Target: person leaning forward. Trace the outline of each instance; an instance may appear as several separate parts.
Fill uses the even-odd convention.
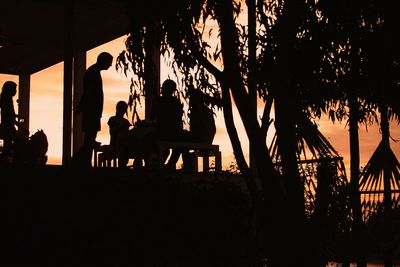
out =
[[[103,111],[104,97],[101,73],[102,70],[107,70],[112,65],[113,59],[112,55],[106,52],[103,52],[98,55],[96,63],[89,67],[86,71],[84,77],[84,84],[83,93],[78,105],[76,108],[76,112],[82,114],[82,127],[84,134],[84,140],[83,144],[74,157],[74,162],[84,167],[88,167],[91,166],[91,162],[93,150],[98,143],[96,140],[98,131],[101,131],[101,119]]]

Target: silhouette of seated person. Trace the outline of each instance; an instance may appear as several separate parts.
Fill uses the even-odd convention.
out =
[[[17,151],[17,147],[21,147],[28,142],[28,138],[21,133],[17,131],[16,126],[20,125],[19,124],[19,120],[23,118],[15,113],[13,98],[16,94],[17,83],[11,81],[7,81],[3,84],[2,91],[0,97],[1,121],[0,130],[4,144],[3,147],[3,158],[9,158],[14,161],[16,156]]]
[[[193,143],[212,144],[216,131],[215,119],[214,118],[214,113],[211,108],[208,107],[207,95],[202,92],[198,89],[190,88],[189,91],[189,114],[188,114],[190,125],[189,123],[190,129],[188,133],[185,137],[185,141]],[[185,150],[182,155],[183,155],[184,169],[186,171],[192,171],[193,166],[193,162],[189,159],[189,151]]]
[[[134,127],[130,129],[128,134],[122,138],[121,143],[119,154],[121,158],[134,158],[133,169],[139,169],[144,167],[143,164],[144,162],[146,168],[152,168],[152,161],[154,157],[158,152],[158,148],[157,144],[158,136],[154,126],[150,121],[142,120],[138,120],[134,125]],[[120,164],[121,168],[123,166]]]
[[[106,151],[112,158],[118,157],[118,166],[122,168],[127,166],[127,164],[130,158],[134,159],[133,169],[143,168],[143,159],[147,164],[151,164],[149,160],[152,154],[156,153],[154,132],[154,128],[152,124],[145,121],[137,121],[132,129],[130,122],[124,117],[127,112],[128,104],[124,101],[119,101],[116,106],[116,114],[109,118],[108,122],[110,135],[110,143]]]
[[[110,152],[118,156],[119,166],[126,166],[129,159],[119,154],[119,151],[121,151],[123,145],[122,140],[129,134],[129,130],[132,125],[129,120],[124,117],[127,113],[128,104],[124,101],[119,101],[116,105],[116,111],[115,115],[110,117],[108,121],[109,130],[110,136],[110,142],[109,144]]]
[[[161,96],[155,98],[153,103],[150,117],[155,123],[157,135],[160,141],[168,141],[173,142],[182,141],[184,138],[184,134],[182,118],[183,112],[183,106],[177,95],[177,87],[175,82],[169,79],[168,79],[163,82],[161,89]],[[172,153],[168,149],[161,160],[165,163],[170,153],[171,155],[168,161],[165,165],[165,169],[174,169],[181,153],[181,149],[172,149]]]
[[[189,112],[190,130],[188,136],[188,141],[196,143],[212,144],[216,131],[215,119],[214,118],[214,113],[211,108],[208,107],[207,99],[207,95],[206,95],[198,89],[191,88],[189,91]]]

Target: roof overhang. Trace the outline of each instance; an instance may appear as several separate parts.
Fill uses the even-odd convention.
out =
[[[13,0],[8,1],[1,1],[0,8],[0,73],[17,75],[24,74],[32,74],[63,61],[64,53],[65,31],[64,23],[65,19],[65,1],[53,0]],[[124,35],[128,33],[129,27],[129,19],[122,4],[117,0],[80,0],[74,2],[73,17],[73,35],[72,39],[74,50],[78,52],[86,51]]]

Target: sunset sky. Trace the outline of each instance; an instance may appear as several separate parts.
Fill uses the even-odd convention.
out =
[[[34,133],[37,129],[43,129],[49,139],[48,164],[61,164],[62,146],[62,117],[63,95],[62,91],[63,87],[63,64],[60,63],[49,68],[32,75],[31,80],[30,133]],[[123,73],[115,71],[115,60],[113,66],[108,70],[102,72],[105,98],[105,104],[102,122],[102,129],[98,136],[98,141],[108,145],[109,139],[107,121],[110,116],[114,115],[115,111],[115,104],[120,100],[127,100],[129,92],[130,81],[130,77],[125,77]],[[343,156],[347,169],[349,164],[349,144],[348,127],[344,124],[334,123],[322,119],[319,123],[321,132],[328,138],[338,152]],[[380,135],[378,126],[369,126],[367,131],[365,126],[360,126],[360,140],[361,166],[365,165],[380,141]],[[223,167],[227,168],[233,160],[233,154],[228,136],[225,129],[222,113],[218,112],[216,117],[217,127],[217,134],[213,143],[220,145],[223,158]],[[126,37],[122,37],[89,51],[87,55],[87,68],[94,63],[98,54],[103,51],[109,52],[116,58],[119,53],[124,49],[124,41]],[[391,135],[393,139],[400,139],[400,129],[397,122],[391,122]],[[12,80],[18,83],[18,77],[9,75],[0,74],[0,87],[6,80]],[[168,77],[169,69],[162,59],[161,74],[161,82]],[[392,148],[398,158],[400,157],[400,142],[391,141]],[[244,147],[247,147],[247,139],[242,127],[238,124],[242,136],[241,140]]]

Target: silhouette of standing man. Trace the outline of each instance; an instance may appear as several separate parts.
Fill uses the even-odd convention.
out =
[[[101,120],[103,109],[104,97],[101,73],[102,70],[107,70],[112,65],[113,59],[112,55],[106,52],[103,52],[98,55],[96,63],[89,67],[86,71],[84,77],[84,87],[82,96],[76,109],[77,112],[82,114],[82,128],[84,132],[84,143],[74,157],[74,163],[78,164],[84,167],[91,167],[91,162],[93,150],[98,143],[96,142],[97,133],[101,128]]]

